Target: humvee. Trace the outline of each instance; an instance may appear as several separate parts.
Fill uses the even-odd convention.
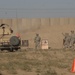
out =
[[[13,32],[12,28],[8,27],[10,26],[6,24],[1,24],[0,27],[0,49],[1,51],[6,50],[10,51],[11,52],[16,51],[21,48],[21,41],[20,36],[15,35],[11,35],[13,34]]]

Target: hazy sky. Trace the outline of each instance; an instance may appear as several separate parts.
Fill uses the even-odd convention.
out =
[[[75,0],[0,0],[0,18],[5,18],[3,17],[8,18],[12,18],[17,17],[21,18],[26,17],[24,18],[38,17],[36,18],[43,17],[75,17]]]

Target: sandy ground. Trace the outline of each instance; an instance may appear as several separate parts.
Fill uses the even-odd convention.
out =
[[[75,25],[60,25],[46,26],[46,25],[42,27],[40,25],[39,29],[34,27],[34,29],[30,29],[26,31],[20,31],[22,32],[21,35],[21,39],[24,40],[29,40],[29,44],[30,48],[33,48],[34,46],[34,38],[37,32],[40,36],[41,38],[42,39],[47,39],[49,42],[49,47],[53,48],[57,48],[58,49],[63,47],[63,40],[64,36],[61,34],[64,33],[64,34],[67,33],[71,34],[70,30],[71,32],[71,30],[75,30]]]
[[[67,49],[66,50],[62,49],[56,49],[42,50],[26,49],[27,50],[23,50],[15,52],[8,52],[6,51],[0,52],[0,73],[1,73],[0,75],[75,75],[75,73],[72,73],[72,67],[73,61],[75,57],[75,51]]]
[[[66,50],[62,49],[63,47],[63,41],[64,35],[63,37],[62,33],[69,33],[69,35],[71,30],[75,30],[75,26],[74,24],[72,25],[51,25],[51,26],[46,25],[42,26],[40,24],[38,28],[38,26],[34,24],[34,26],[28,27],[28,29],[23,28],[23,31],[22,28],[20,33],[21,37],[21,40],[29,40],[29,48],[30,48],[32,49],[27,49],[23,48],[21,51],[13,52],[8,52],[6,51],[0,52],[0,73],[1,73],[0,75],[75,75],[75,74],[71,72],[73,61],[75,57],[75,51],[73,50],[68,49]],[[49,42],[49,47],[52,49],[46,50],[35,50],[34,47],[34,38],[36,33],[38,33],[42,39],[47,39]],[[17,31],[16,27],[14,27],[15,31]],[[14,33],[15,35],[17,34],[15,33]]]

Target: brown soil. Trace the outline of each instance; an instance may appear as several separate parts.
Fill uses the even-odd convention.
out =
[[[0,71],[1,75],[73,75],[75,74],[71,72],[72,68],[73,61],[75,57],[75,51],[67,49],[68,50],[60,49],[54,49],[44,50],[40,50],[26,49],[28,50],[23,50],[15,52],[4,52],[4,51],[0,53],[0,61],[1,59],[0,64]]]

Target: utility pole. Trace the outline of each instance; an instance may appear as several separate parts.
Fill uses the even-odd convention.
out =
[[[18,17],[17,13],[18,13],[16,8],[16,14],[17,26],[17,34],[19,32],[18,27]]]

